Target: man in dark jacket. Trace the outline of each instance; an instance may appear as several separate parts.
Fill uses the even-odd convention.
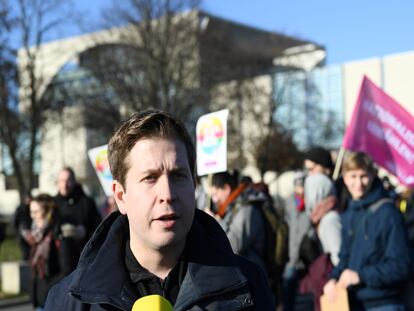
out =
[[[63,233],[73,234],[79,241],[82,247],[83,247],[90,238],[101,220],[101,216],[96,206],[95,201],[84,193],[82,187],[76,180],[75,173],[71,167],[64,167],[59,173],[57,182],[58,186],[58,193],[55,199],[58,210],[58,215],[63,227],[62,229]],[[75,227],[70,227],[67,225],[72,225]]]
[[[71,272],[76,266],[81,251],[101,221],[101,217],[93,199],[87,196],[83,191],[82,186],[77,182],[73,169],[69,167],[65,167],[59,172],[57,181],[58,193],[55,199],[57,207],[57,219],[60,224],[59,229],[59,237],[62,241],[60,250],[62,259],[65,261],[65,267],[73,267],[67,273]]]
[[[411,259],[406,230],[400,212],[395,206],[393,200],[389,199],[380,181],[376,176],[372,162],[366,154],[358,152],[351,152],[345,157],[342,168],[344,182],[352,198],[348,203],[348,207],[342,216],[342,243],[340,251],[340,261],[331,274],[332,278],[324,287],[324,291],[331,300],[335,298],[337,286],[348,289],[351,310],[376,310],[400,311],[405,310],[401,300],[401,295],[404,284],[410,276],[410,265]]]
[[[224,232],[213,218],[195,208],[194,178],[195,152],[190,136],[182,124],[168,114],[158,111],[148,111],[133,116],[121,125],[109,142],[108,150],[109,162],[114,179],[113,192],[120,213],[113,213],[103,222],[85,248],[77,268],[72,274],[51,290],[45,310],[131,310],[135,301],[142,297],[153,294],[163,296],[174,306],[174,310],[274,310],[274,303],[262,271],[253,263],[234,254]]]

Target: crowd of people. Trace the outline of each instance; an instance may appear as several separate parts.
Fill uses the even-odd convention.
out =
[[[320,310],[319,299],[322,294],[333,302],[341,288],[348,291],[350,310],[387,311],[411,310],[410,281],[413,277],[414,227],[414,192],[409,190],[399,193],[377,175],[377,169],[368,154],[347,151],[342,165],[341,178],[332,180],[333,164],[330,152],[320,147],[311,148],[306,152],[302,170],[295,172],[292,195],[278,207],[265,183],[256,183],[248,176],[240,177],[237,170],[215,173],[203,182],[194,176],[195,152],[189,134],[177,119],[161,111],[150,111],[136,114],[121,124],[109,142],[108,150],[110,167],[114,178],[113,196],[107,200],[105,221],[92,199],[85,195],[71,168],[65,167],[57,176],[58,194],[54,197],[43,193],[31,198],[29,194],[16,211],[15,225],[24,258],[32,267],[33,303],[36,308],[48,310],[130,310],[137,299],[152,294],[163,296],[178,310]]]
[[[295,172],[293,193],[284,203],[282,207],[283,212],[278,215],[287,222],[289,229],[289,255],[282,275],[276,275],[276,282],[282,283],[282,292],[273,291],[281,310],[320,310],[320,297],[324,293],[331,302],[335,300],[338,288],[346,289],[348,293],[350,310],[411,310],[413,306],[412,298],[413,258],[413,240],[414,192],[407,190],[399,195],[389,184],[389,178],[380,179],[377,174],[377,169],[368,155],[361,152],[347,152],[342,164],[342,175],[336,182],[331,178],[334,167],[330,152],[320,147],[309,148],[305,155],[303,170]],[[229,172],[213,174],[210,191],[212,202],[211,207],[202,207],[217,219],[228,236],[234,252],[251,259],[264,269],[269,278],[275,277],[264,263],[266,259],[266,235],[264,222],[266,218],[258,207],[250,204],[244,198],[249,188],[248,183],[234,181]]]
[[[27,192],[22,203],[16,210],[14,220],[15,231],[22,253],[22,258],[30,263],[31,271],[31,297],[32,303],[36,310],[43,310],[48,292],[51,287],[75,269],[81,252],[87,242],[100,222],[102,217],[96,206],[94,200],[86,195],[81,186],[77,181],[73,169],[65,166],[59,173],[57,177],[58,194],[54,197],[45,193],[41,193],[33,197]]]

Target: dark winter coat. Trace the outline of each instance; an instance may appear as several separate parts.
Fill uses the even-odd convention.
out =
[[[102,219],[94,201],[84,193],[80,185],[76,185],[73,191],[69,195],[64,197],[59,194],[54,198],[57,205],[58,213],[57,217],[62,224],[67,223],[75,225],[82,225],[86,228],[85,245]]]
[[[391,201],[383,203],[376,210],[372,210],[368,207],[386,197],[386,193],[378,179],[376,179],[369,193],[359,200],[350,200],[347,209],[342,215],[342,243],[340,251],[340,261],[331,274],[333,278],[338,279],[343,271],[348,268],[358,273],[361,283],[349,289],[351,305],[362,305],[366,308],[401,302],[399,298],[401,287],[410,275],[410,263],[411,259],[406,230],[401,214]]]
[[[253,263],[234,254],[224,233],[215,220],[197,209],[192,227],[188,235],[186,247],[187,269],[174,306],[174,310],[275,310],[273,299],[266,281],[263,271]],[[85,247],[76,270],[50,291],[45,310],[131,310],[133,304],[139,297],[130,279],[124,260],[125,244],[129,236],[128,221],[126,217],[114,212],[101,224],[92,238]]]

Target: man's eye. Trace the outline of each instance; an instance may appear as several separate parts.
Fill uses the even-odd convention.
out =
[[[149,175],[145,177],[144,176],[143,181],[147,181],[149,182],[154,181],[156,180],[156,176],[154,175]]]

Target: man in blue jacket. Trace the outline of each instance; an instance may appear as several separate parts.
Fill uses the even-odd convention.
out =
[[[339,264],[333,269],[332,278],[324,287],[325,294],[331,299],[335,299],[337,286],[348,289],[351,310],[394,311],[406,310],[401,301],[401,294],[404,283],[410,276],[410,265],[411,259],[406,230],[400,212],[395,206],[393,200],[387,198],[387,194],[378,178],[371,160],[366,154],[359,152],[351,152],[345,157],[342,168],[343,180],[352,198],[349,202],[347,209],[342,216],[342,241]]]
[[[99,227],[84,249],[77,268],[74,272],[50,291],[45,310],[130,310],[137,299],[154,294],[163,296],[174,306],[174,310],[274,310],[274,303],[263,272],[253,263],[234,254],[224,232],[213,218],[196,209],[194,183],[195,152],[190,136],[182,124],[168,114],[158,111],[150,111],[134,115],[120,126],[109,142],[108,151],[109,161],[114,180],[112,189],[120,213],[112,213]]]

